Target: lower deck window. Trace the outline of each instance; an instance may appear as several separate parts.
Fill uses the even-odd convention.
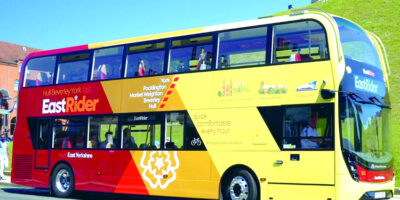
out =
[[[95,149],[99,148],[104,149],[110,149],[117,148],[118,146],[117,131],[118,121],[118,117],[114,116],[103,116],[99,117],[89,117],[89,139],[87,147]]]
[[[110,149],[139,150],[206,150],[205,146],[192,121],[188,113],[183,111],[177,112],[153,113],[141,113],[121,114],[96,116],[40,118],[28,118],[28,123],[33,145],[35,149],[92,149],[103,150]]]
[[[86,127],[85,120],[86,119],[77,117],[75,118],[58,118],[54,120],[53,127],[53,135],[54,133],[53,140],[53,148],[69,149],[73,148],[80,149],[84,148],[85,140],[85,133]]]

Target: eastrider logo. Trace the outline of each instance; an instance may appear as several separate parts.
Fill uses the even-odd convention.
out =
[[[85,112],[96,111],[97,104],[99,103],[99,99],[86,99],[86,96],[83,96],[80,100],[77,95],[74,97],[70,97],[64,98],[60,101],[50,101],[50,99],[43,99],[42,108],[42,114],[66,113]]]

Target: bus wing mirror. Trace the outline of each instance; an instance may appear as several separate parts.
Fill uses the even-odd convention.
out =
[[[333,90],[325,89],[321,89],[321,95],[323,99],[330,99],[335,97],[335,91]]]

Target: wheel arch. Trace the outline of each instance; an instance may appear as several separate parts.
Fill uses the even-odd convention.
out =
[[[71,164],[64,160],[61,160],[57,162],[52,166],[49,177],[49,187],[51,194],[52,192],[52,177],[55,169],[58,165],[63,164],[67,165],[71,170],[74,177],[75,177],[75,174],[74,169]],[[75,185],[75,180],[74,183]]]
[[[239,169],[243,169],[247,171],[252,175],[255,180],[257,188],[257,199],[260,200],[260,193],[261,195],[260,187],[260,183],[258,177],[254,171],[249,167],[243,164],[237,164],[230,167],[226,170],[225,171],[221,177],[219,185],[219,191],[221,191],[221,188],[222,184],[226,182],[230,174],[235,170]],[[221,194],[221,192],[219,192],[219,197]],[[221,200],[221,197],[220,198]]]

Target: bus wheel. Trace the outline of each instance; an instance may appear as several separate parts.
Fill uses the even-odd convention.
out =
[[[221,190],[222,194],[224,200],[256,200],[258,195],[257,186],[255,180],[251,174],[246,170],[242,169],[236,169],[230,175],[223,183]]]
[[[60,164],[58,165],[57,165],[53,172],[51,180],[51,189],[55,196],[60,197],[66,197],[70,196],[74,189],[74,175],[70,167],[65,164]]]

